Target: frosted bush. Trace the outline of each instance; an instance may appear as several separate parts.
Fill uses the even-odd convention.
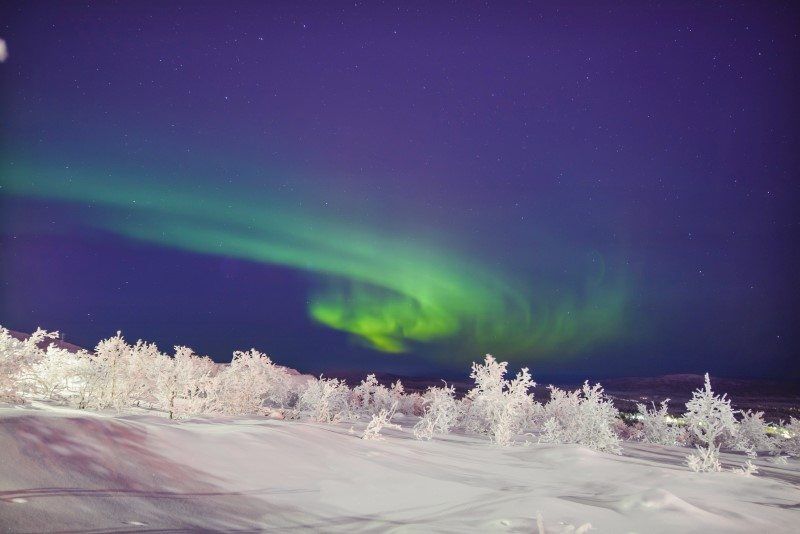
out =
[[[460,414],[460,404],[455,397],[455,390],[453,386],[446,387],[430,387],[422,397],[425,406],[423,415],[413,429],[414,436],[418,439],[430,440],[436,435],[446,435],[458,421]]]
[[[385,439],[380,434],[383,428],[394,428],[400,430],[400,426],[391,422],[391,420],[395,415],[397,407],[397,403],[395,402],[388,408],[383,408],[376,414],[372,418],[365,429],[362,439],[367,440],[381,440]]]
[[[760,411],[756,412],[749,410],[742,413],[742,417],[737,427],[737,431],[734,440],[734,447],[735,449],[754,454],[758,452],[772,452],[775,448],[775,441],[767,434],[768,426],[763,418],[764,413]]]
[[[152,405],[156,377],[154,371],[160,367],[161,361],[167,357],[160,352],[155,344],[147,343],[140,340],[133,346],[127,344],[119,331],[116,336],[101,341],[88,361],[92,369],[86,370],[87,376],[81,377],[81,381],[88,381],[91,385],[84,393],[81,405],[100,409],[112,408],[118,411],[125,407],[138,406],[143,404]]]
[[[168,413],[169,418],[204,413],[212,410],[214,379],[215,364],[208,358],[195,355],[190,347],[176,346],[174,357],[163,357],[154,368],[156,386],[154,395],[156,399],[157,406]]]
[[[396,401],[397,405],[397,413],[413,416],[421,416],[424,410],[422,395],[416,392],[406,393],[405,389],[401,381],[397,379],[388,389],[388,394],[387,407]]]
[[[525,424],[527,415],[533,402],[533,397],[527,391],[535,385],[527,368],[523,368],[514,379],[508,382],[507,389],[503,394],[502,401],[494,415],[494,419],[490,427],[492,437],[495,442],[504,446],[511,444],[515,435],[521,432]]]
[[[421,417],[423,415],[425,408],[425,403],[423,397],[423,395],[417,392],[413,392],[404,395],[398,399],[398,412],[410,416],[417,416]]]
[[[533,403],[533,397],[527,391],[535,385],[527,368],[523,368],[512,381],[504,379],[507,369],[507,362],[497,362],[493,356],[487,354],[483,365],[473,363],[470,376],[475,382],[475,387],[467,393],[468,405],[466,416],[466,428],[471,431],[488,434],[495,443],[505,446],[511,444],[514,436],[521,431]]]
[[[780,436],[777,441],[777,446],[781,454],[796,457],[800,456],[800,419],[791,416],[789,424],[782,426],[780,430]]]
[[[344,381],[332,378],[328,379],[320,377],[319,379],[310,381],[298,400],[297,406],[299,411],[308,413],[312,420],[327,423],[335,423],[351,418],[350,403],[351,391]]]
[[[719,452],[721,442],[727,436],[733,436],[736,432],[736,424],[734,413],[726,396],[716,396],[712,390],[709,376],[706,372],[704,388],[693,391],[693,397],[686,404],[687,411],[684,416],[689,430],[696,442],[696,452],[687,457],[687,464],[692,470],[697,472],[720,471]]]
[[[207,356],[197,356],[190,348],[177,346],[175,350],[174,361],[177,384],[181,386],[175,399],[173,409],[176,415],[181,416],[211,412],[209,405],[214,384],[213,379],[219,367]]]
[[[626,441],[641,440],[643,426],[641,422],[634,422],[631,424],[620,418],[616,419],[612,428],[613,431],[621,440]]]
[[[119,405],[124,406],[153,406],[154,402],[153,392],[158,378],[153,372],[160,367],[163,362],[169,360],[169,356],[161,352],[155,344],[138,340],[129,350],[124,364],[121,368],[121,379],[119,383]]]
[[[157,362],[157,366],[152,369],[152,374],[155,380],[155,385],[153,393],[154,401],[156,407],[164,411],[168,412],[168,416],[171,420],[175,415],[175,402],[181,389],[180,379],[177,368],[176,362],[174,358],[165,357]]]
[[[392,405],[398,399],[392,399],[393,395],[387,388],[378,382],[375,374],[369,374],[361,383],[352,390],[352,405],[355,412],[366,415],[373,415],[379,412],[379,411]],[[398,393],[395,392],[394,397]]]
[[[475,387],[468,392],[465,398],[467,411],[465,419],[465,425],[467,430],[480,433],[489,433],[496,405],[500,402],[506,383],[504,377],[507,371],[507,362],[497,362],[493,356],[487,354],[483,365],[473,363],[470,376],[475,382]]]
[[[126,389],[123,384],[126,380],[127,360],[131,348],[122,337],[121,332],[117,332],[117,336],[100,341],[96,347],[92,362],[96,376],[92,377],[97,386],[86,400],[88,406],[93,408],[102,409],[112,407],[119,410],[123,405],[123,394],[120,392]]]
[[[285,369],[274,364],[269,357],[254,349],[246,352],[238,351],[234,353],[231,363],[214,377],[211,410],[228,415],[245,415],[262,413],[265,408],[283,407],[288,398],[291,385],[289,376]]]
[[[23,395],[35,387],[35,381],[32,372],[34,367],[44,356],[44,351],[38,346],[50,339],[58,339],[58,332],[48,332],[39,328],[24,341],[19,340],[12,336],[7,329],[0,327],[0,401],[9,402],[23,402]]]
[[[89,352],[83,351],[76,353],[50,345],[46,349],[42,358],[32,365],[31,370],[32,392],[37,396],[66,403],[78,398],[82,386],[80,378],[84,372],[84,368],[88,363]]]
[[[97,365],[96,361],[97,357],[94,353],[83,350],[76,354],[78,361],[75,368],[75,375],[74,379],[75,389],[74,396],[72,399],[79,409],[84,409],[97,406],[97,393],[101,388],[101,382],[104,378],[101,366]]]
[[[618,411],[606,397],[600,384],[590,386],[587,380],[581,389],[567,392],[550,385],[551,399],[543,408],[542,413],[543,422],[540,441],[546,443],[575,443],[600,451],[621,454],[621,441],[614,430],[618,415]]]
[[[731,469],[732,472],[743,475],[748,476],[754,475],[758,473],[758,467],[752,461],[757,458],[757,453],[753,450],[748,450],[747,453],[747,458],[745,462],[739,467],[735,467]]]
[[[672,418],[668,413],[668,405],[669,399],[665,399],[657,409],[654,403],[652,410],[647,408],[644,404],[637,404],[639,420],[641,427],[639,438],[642,442],[663,445],[672,446],[679,445],[681,440],[682,430],[674,424]]]
[[[418,392],[406,393],[402,381],[398,380],[389,387],[389,397],[391,403],[397,402],[397,412],[407,415],[417,416],[422,415],[423,407],[422,397]]]

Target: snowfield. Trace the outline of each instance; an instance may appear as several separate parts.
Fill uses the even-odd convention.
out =
[[[366,422],[330,424],[275,420],[262,417],[171,419],[141,411],[127,415],[89,412],[35,401],[29,405],[0,407],[0,528],[6,532],[170,532],[201,529],[221,531],[428,532],[586,532],[642,532],[796,532],[800,523],[800,471],[796,458],[782,465],[758,457],[758,475],[748,476],[729,471],[696,474],[685,467],[686,448],[623,442],[623,456],[593,451],[578,445],[535,444],[503,448],[478,437],[455,432],[429,441],[415,440],[411,428],[418,418],[398,415],[394,419],[403,429],[383,429],[384,441],[361,440]],[[745,455],[722,453],[723,467],[740,466]]]

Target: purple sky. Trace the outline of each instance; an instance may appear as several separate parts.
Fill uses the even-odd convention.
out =
[[[0,67],[0,324],[18,330],[59,329],[74,343],[89,345],[121,328],[128,338],[155,340],[164,350],[179,342],[223,361],[233,349],[259,347],[277,360],[312,372],[354,369],[436,374],[462,369],[488,351],[542,373],[596,376],[710,371],[719,375],[798,377],[798,145],[800,11],[789,2],[560,3],[470,2],[387,3],[287,2],[42,2],[5,2],[0,9],[0,37],[8,43],[9,57]]]

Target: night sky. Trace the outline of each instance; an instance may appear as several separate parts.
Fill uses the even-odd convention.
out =
[[[9,48],[0,76],[0,325],[27,332],[41,325],[84,347],[121,330],[128,339],[154,340],[165,351],[180,342],[223,362],[234,349],[260,348],[281,363],[314,373],[354,370],[436,375],[461,372],[487,352],[543,375],[610,376],[709,371],[716,375],[798,378],[800,139],[798,124],[800,10],[789,2],[581,2],[577,3],[453,2],[389,3],[141,2],[4,2],[0,10],[0,35]]]

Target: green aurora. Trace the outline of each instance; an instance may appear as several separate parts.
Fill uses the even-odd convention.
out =
[[[55,200],[72,204],[84,222],[125,237],[203,254],[216,255],[282,266],[308,273],[312,285],[308,301],[308,315],[319,324],[350,334],[354,341],[385,353],[403,353],[423,346],[433,352],[452,358],[460,351],[472,355],[477,350],[492,350],[511,358],[566,356],[622,337],[628,299],[624,282],[608,280],[604,272],[587,274],[580,283],[522,280],[456,249],[452,240],[426,240],[408,231],[378,229],[378,225],[318,209],[282,197],[239,186],[213,190],[203,189],[202,182],[180,184],[175,179],[108,179],[108,171],[49,168],[5,161],[2,176],[2,192],[16,196]]]

